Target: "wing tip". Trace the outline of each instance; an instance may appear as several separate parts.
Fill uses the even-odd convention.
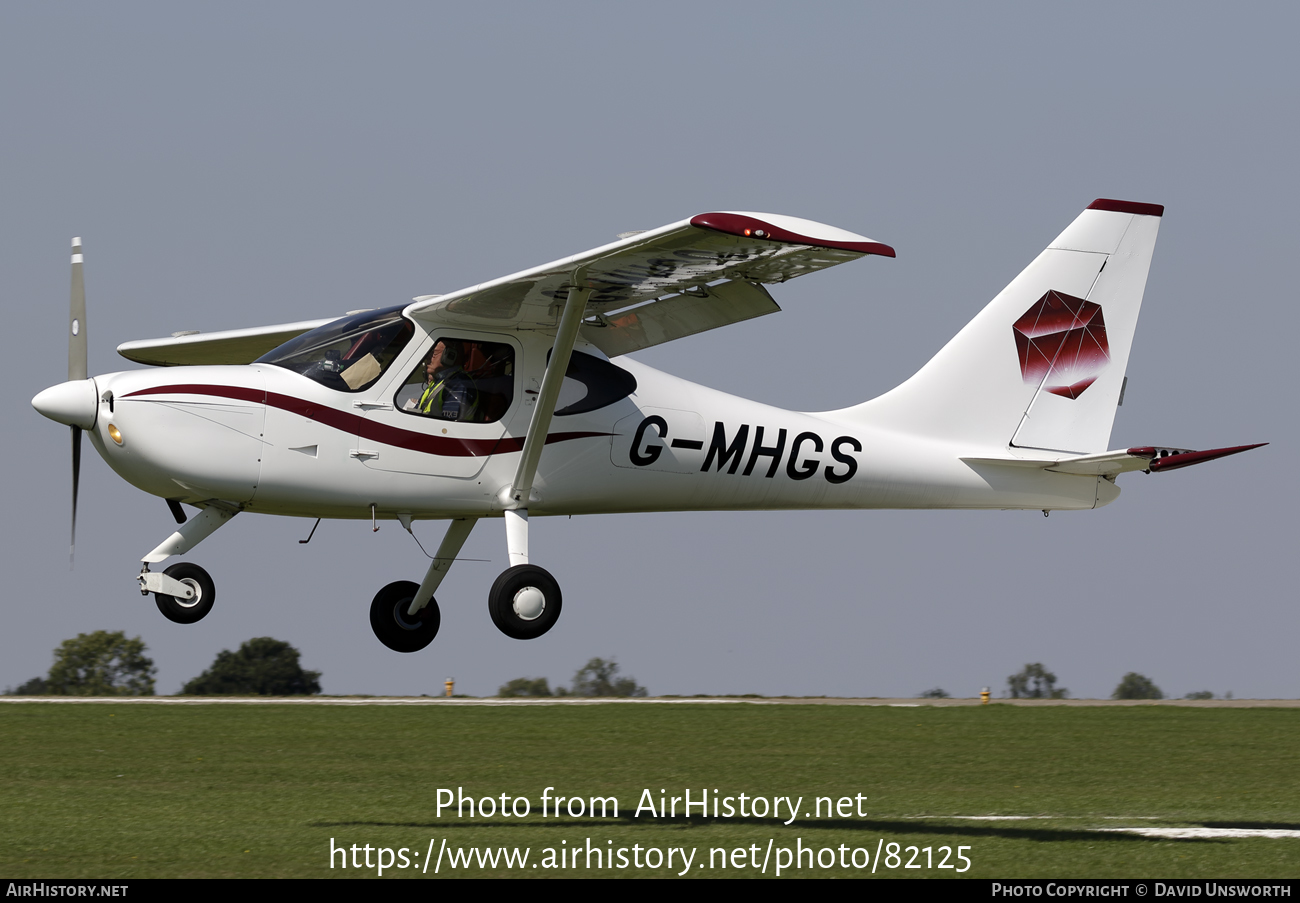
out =
[[[1096,210],[1162,217],[1165,209],[1163,205],[1104,198],[1098,198],[1088,205],[1087,210]]]
[[[883,243],[872,241],[848,241],[815,237],[797,233],[757,218],[737,213],[711,212],[697,215],[690,219],[690,225],[742,237],[754,237],[765,240],[829,248],[892,258],[896,257],[895,249]]]

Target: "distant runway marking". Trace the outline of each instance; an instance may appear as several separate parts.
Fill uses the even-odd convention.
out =
[[[1122,833],[1160,839],[1231,839],[1254,838],[1281,839],[1300,838],[1300,829],[1183,827],[1139,827],[1087,828],[1081,829],[1101,833]],[[900,820],[958,820],[991,821],[1041,820],[1067,821],[1094,820],[1097,816],[1040,816],[1018,815],[943,815],[939,816],[900,816]],[[1108,820],[1158,820],[1160,816],[1099,816]]]
[[[1014,815],[933,815],[931,816],[902,816],[903,819],[916,820],[926,819],[947,820],[979,820],[986,821],[1009,820],[1092,820],[1098,816],[1042,816]],[[1104,819],[1115,820],[1158,820],[1160,816],[1100,816]],[[1123,829],[1098,829],[1102,830],[1125,830]]]
[[[1156,827],[1134,827],[1132,828],[1102,828],[1097,831],[1137,834],[1141,836],[1170,839],[1225,839],[1248,838],[1300,838],[1300,830],[1288,829],[1258,829],[1187,827],[1160,828]]]

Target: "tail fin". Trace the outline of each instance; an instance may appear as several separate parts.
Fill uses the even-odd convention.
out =
[[[1022,447],[1086,453],[1106,450],[1118,404],[1163,206],[1097,199],[911,379],[884,395],[836,414],[849,419],[908,433],[988,447]]]

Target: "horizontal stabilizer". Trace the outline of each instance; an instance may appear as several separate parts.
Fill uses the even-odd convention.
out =
[[[1089,455],[1054,458],[998,458],[964,457],[960,459],[967,463],[1033,468],[1066,474],[1114,477],[1121,473],[1136,471],[1157,472],[1182,468],[1260,447],[1269,443],[1261,443],[1250,445],[1206,450],[1202,451],[1161,447],[1138,447]]]
[[[1151,461],[1150,471],[1155,472],[1178,469],[1211,460],[1228,456],[1267,445],[1269,443],[1259,443],[1250,445],[1200,451],[1186,450],[1170,455],[1159,457]]]

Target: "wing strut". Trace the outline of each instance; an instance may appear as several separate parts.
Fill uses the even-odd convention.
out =
[[[585,280],[585,269],[575,272],[560,320],[555,340],[540,389],[523,447],[517,471],[510,491],[511,507],[526,509],[533,482],[563,381],[582,320],[591,289],[581,285]]]
[[[429,603],[464,544],[477,521],[476,516],[452,520],[420,586],[407,611],[407,616],[414,617]]]

